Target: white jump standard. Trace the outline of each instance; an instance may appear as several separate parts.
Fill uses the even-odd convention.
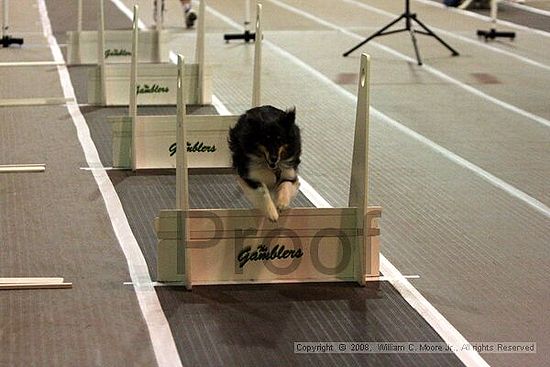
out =
[[[9,0],[3,0],[2,10],[3,14],[2,19],[2,28],[1,33],[2,37],[0,39],[0,44],[5,48],[6,48],[13,44],[23,45],[24,41],[22,38],[15,38],[8,35],[9,23]]]
[[[369,87],[369,57],[363,53],[361,61],[349,203],[347,208],[295,208],[283,210],[277,223],[272,223],[256,209],[193,209],[189,208],[188,171],[188,154],[186,149],[177,149],[176,187],[177,201],[175,210],[162,210],[155,222],[158,237],[157,280],[161,282],[181,282],[189,289],[194,285],[212,284],[351,281],[365,285],[368,277],[379,277],[379,234],[378,219],[381,214],[381,207],[367,207],[368,167]],[[180,86],[178,90],[177,138],[179,147],[187,140],[187,125],[189,116],[185,116],[184,91]],[[183,58],[179,57],[178,85],[181,86],[183,75]]]

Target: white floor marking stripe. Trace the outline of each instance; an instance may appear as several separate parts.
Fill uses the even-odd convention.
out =
[[[162,309],[154,287],[152,286],[148,268],[139,246],[132,232],[126,217],[119,198],[105,170],[91,170],[92,174],[102,195],[115,234],[127,260],[130,275],[145,322],[148,328],[157,363],[161,367],[178,367],[182,366],[169,325]],[[93,167],[102,167],[98,153],[85,120],[78,107],[76,103],[66,105],[76,128],[79,140],[84,152],[88,166]],[[63,56],[52,31],[45,4],[45,0],[37,0],[44,32],[48,40],[55,61],[63,61]],[[66,65],[57,66],[61,84],[66,97],[75,98],[75,94]]]
[[[525,4],[516,3],[509,1],[504,1],[504,3],[508,6],[522,10],[544,16],[550,17],[550,11],[545,10],[536,8],[531,6],[523,5]]]
[[[511,195],[521,200],[546,216],[550,218],[550,209],[544,204],[504,181],[443,147],[393,119],[371,106],[371,113],[418,141],[428,146],[433,150],[474,173],[491,184],[505,191]],[[316,78],[335,90],[343,96],[355,102],[356,96],[331,80],[323,74],[288,52],[275,45],[269,41],[264,39],[264,44],[270,47],[273,51],[290,60],[298,66],[315,76]],[[240,25],[224,15],[207,6],[208,11],[237,29],[243,29]]]
[[[479,90],[459,81],[428,65],[424,64],[421,68],[428,72],[461,88],[471,93],[487,100],[501,107],[524,116],[545,126],[550,128],[550,121],[542,117],[536,115],[493,97]],[[365,37],[317,17],[311,14],[277,0],[268,0],[271,2],[289,11],[332,29],[340,32],[359,40],[364,40]],[[395,50],[371,40],[370,44],[403,60],[416,64],[417,60],[403,54]]]
[[[121,0],[111,0],[112,3],[121,11],[131,20],[133,19],[133,10],[129,9]],[[147,27],[144,22],[142,22],[139,18],[138,21],[138,28],[142,30],[146,30],[148,28]]]
[[[75,100],[71,98],[57,97],[52,97],[50,98],[36,98],[14,99],[0,99],[0,107],[32,106],[53,105],[63,105],[69,102],[74,102]]]
[[[454,38],[466,43],[479,47],[488,49],[494,52],[499,53],[536,67],[542,68],[546,70],[550,70],[550,66],[520,55],[499,48],[491,45],[486,42],[483,42],[478,39],[471,39],[439,28],[431,27],[434,32],[442,34],[446,36]],[[368,5],[355,0],[342,0],[345,2],[369,11],[391,18],[396,18],[398,15]],[[471,34],[475,34],[473,30]]]
[[[450,11],[456,12],[461,14],[467,16],[485,21],[488,23],[492,24],[492,19],[488,16],[482,15],[474,12],[453,7],[447,7],[441,3],[436,2],[429,0],[414,0],[417,2],[427,5],[444,9]],[[513,28],[532,33],[542,36],[546,37],[550,37],[550,33],[545,31],[536,29],[518,24],[507,21],[499,20],[497,18],[497,24],[503,25],[508,27]]]
[[[61,63],[54,61],[23,61],[21,62],[0,62],[0,67],[15,67],[34,66],[52,66],[61,65]],[[27,45],[25,45],[25,48],[27,48]]]

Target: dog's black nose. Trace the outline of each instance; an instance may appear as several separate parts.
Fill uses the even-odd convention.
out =
[[[268,166],[272,169],[275,169],[277,165],[276,164],[275,162],[268,162]]]

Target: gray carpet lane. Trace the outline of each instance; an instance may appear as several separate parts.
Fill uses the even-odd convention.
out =
[[[181,288],[165,287],[157,288],[157,292],[171,326],[184,366],[381,366],[463,366],[453,354],[294,354],[293,342],[337,342],[372,341],[380,343],[394,341],[439,341],[435,333],[388,283],[372,283],[365,289],[352,284],[311,284],[304,285],[293,284],[233,286],[199,286],[189,292]]]
[[[72,289],[54,290],[2,291],[0,298],[0,366],[61,366],[124,365],[130,364],[151,366],[156,364],[148,332],[133,289],[122,283],[130,280],[125,257],[113,232],[103,199],[90,172],[80,170],[85,161],[74,126],[64,106],[50,107],[21,107],[0,109],[0,163],[46,163],[46,173],[0,174],[0,277],[63,277],[74,285]],[[53,86],[58,81],[42,79]]]

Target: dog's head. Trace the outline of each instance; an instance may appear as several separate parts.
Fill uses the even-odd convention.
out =
[[[271,169],[275,169],[280,165],[297,166],[299,162],[299,158],[301,151],[301,144],[300,131],[298,127],[295,123],[295,109],[293,108],[284,111],[271,106],[261,106],[249,110],[241,116],[239,122],[247,127],[242,131],[243,135],[240,140],[242,149],[248,156],[264,160]]]

